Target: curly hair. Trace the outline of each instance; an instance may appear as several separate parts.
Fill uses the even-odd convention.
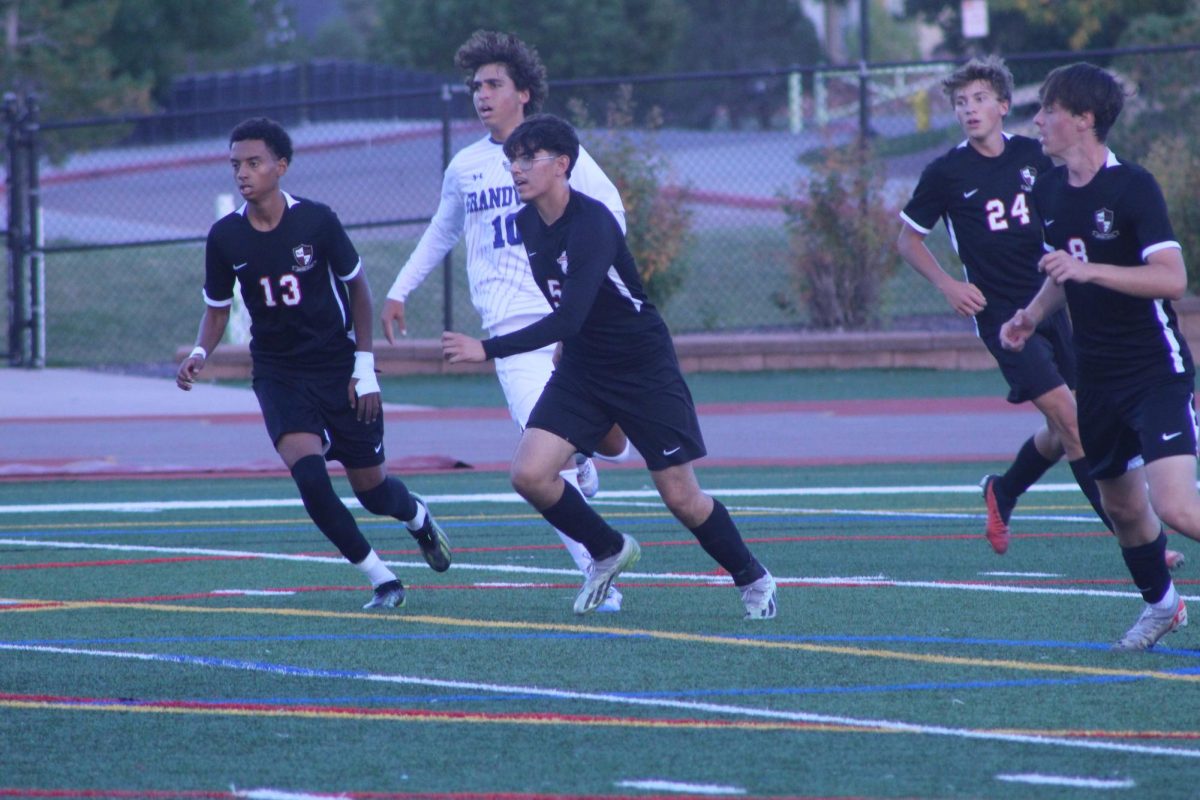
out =
[[[1000,102],[1011,102],[1014,88],[1013,76],[1003,60],[999,56],[989,55],[982,58],[974,58],[955,70],[940,83],[947,97],[953,100],[955,92],[976,81],[982,81],[990,85]]]
[[[485,64],[499,63],[503,64],[518,91],[528,91],[529,99],[524,110],[529,114],[539,111],[548,93],[545,67],[536,50],[512,34],[490,31],[478,30],[458,50],[455,56],[455,66],[465,73],[465,81],[470,89],[476,71]]]
[[[230,145],[240,141],[253,140],[262,140],[277,159],[284,159],[290,164],[293,158],[293,146],[291,138],[284,128],[276,121],[266,117],[253,117],[245,120],[237,125],[230,134]]]

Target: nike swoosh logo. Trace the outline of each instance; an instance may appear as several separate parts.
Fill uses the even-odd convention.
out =
[[[382,442],[380,443],[374,447],[374,452],[377,454],[381,452],[382,446]]]
[[[233,268],[234,271],[238,271],[247,266],[249,262],[242,262],[244,263],[234,265]]]
[[[1044,227],[1049,227],[1054,224],[1055,220],[1051,219],[1047,220],[1044,220]]]
[[[978,188],[971,190],[963,193],[964,199],[969,199],[978,192]]]
[[[676,446],[675,448],[668,450],[664,449],[661,453],[665,456],[669,456],[672,455],[680,450],[682,446]]]
[[[1162,441],[1170,441],[1179,436],[1182,435],[1182,431],[1178,431],[1171,434],[1167,434],[1165,433],[1161,435]]]
[[[533,257],[533,256],[537,255],[537,251],[530,251],[528,254],[529,257]]]

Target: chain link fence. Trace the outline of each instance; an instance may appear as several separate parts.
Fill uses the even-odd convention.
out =
[[[376,70],[366,83],[326,68],[324,81],[297,79],[290,66],[286,75],[255,71],[259,94],[238,88],[235,76],[225,76],[225,105],[149,116],[66,122],[38,120],[34,101],[6,97],[5,183],[8,301],[0,311],[12,365],[81,365],[160,370],[173,362],[176,347],[192,341],[201,314],[204,241],[209,225],[234,202],[226,130],[243,117],[265,114],[286,122],[296,145],[285,189],[332,205],[352,235],[379,304],[437,206],[443,167],[453,153],[483,135],[463,86],[424,78],[391,88]],[[791,67],[780,70],[554,83],[546,110],[581,123],[581,139],[610,173],[606,157],[643,159],[651,165],[662,197],[683,211],[677,251],[650,284],[673,333],[800,330],[816,327],[809,303],[811,291],[801,266],[806,254],[793,247],[786,206],[801,196],[803,183],[832,164],[828,149],[868,141],[878,188],[862,202],[894,211],[903,205],[924,165],[962,138],[939,84],[952,62],[883,64],[852,70]],[[1018,87],[1007,129],[1031,134],[1037,87],[1050,68],[1083,58],[1110,66],[1139,88],[1110,139],[1116,153],[1135,160],[1156,157],[1155,142],[1172,134],[1191,137],[1199,46],[1009,57]],[[879,276],[878,307],[869,324],[882,329],[968,329],[934,290],[897,259]],[[478,319],[469,302],[461,248],[408,301],[408,336],[435,338],[445,326],[478,333]],[[943,231],[928,240],[946,268],[960,269]],[[204,95],[196,80],[191,97]]]

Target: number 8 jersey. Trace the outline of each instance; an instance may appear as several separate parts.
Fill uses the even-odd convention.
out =
[[[953,245],[963,264],[965,279],[979,287],[987,301],[987,307],[976,318],[981,328],[999,328],[1017,308],[1024,307],[1040,288],[1043,278],[1036,265],[1042,254],[1042,227],[1030,200],[1036,177],[1052,169],[1052,162],[1043,153],[1040,143],[1028,137],[1005,134],[1005,151],[995,158],[982,155],[966,140],[929,164],[924,170],[912,197],[900,215],[905,223],[923,235],[929,235],[940,217],[944,222]]]
[[[251,320],[251,352],[255,374],[303,371],[321,373],[344,372],[352,368],[354,345],[347,290],[344,284],[360,273],[361,260],[335,213],[323,204],[284,193],[286,209],[278,225],[270,231],[258,231],[246,217],[246,204],[214,223],[207,237],[204,300],[212,308],[232,305],[235,278]]]

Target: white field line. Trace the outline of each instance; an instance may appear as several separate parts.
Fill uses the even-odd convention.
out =
[[[299,498],[285,498],[242,500],[222,499],[179,501],[166,501],[18,504],[0,505],[0,514],[74,513],[109,512],[152,512],[176,510],[221,510],[302,507]],[[977,485],[941,486],[843,487],[745,488],[705,490],[710,494],[721,497],[805,497],[923,495],[942,494],[979,494]],[[478,503],[526,505],[525,501],[514,492],[495,493],[426,495],[425,499],[433,506],[452,504]],[[597,496],[599,501],[659,499],[655,490],[606,491]],[[1035,484],[1027,492],[1079,492],[1076,484]],[[361,508],[358,500],[353,497],[342,498],[348,507]],[[817,512],[831,513],[829,510],[813,510]],[[661,507],[661,503],[653,503],[654,507]],[[790,509],[761,509],[777,511]],[[961,515],[974,518],[980,515]],[[872,512],[882,514],[895,512]]]
[[[1117,598],[1141,598],[1136,591],[984,584],[949,581],[894,580],[884,575],[866,576],[775,576],[779,585],[821,585],[933,589],[1016,594]],[[17,547],[95,550],[112,552],[208,556],[345,565],[343,557],[305,555],[206,548],[173,547],[17,538],[0,538],[0,546]],[[453,567],[456,572],[470,571],[513,575],[548,576],[565,576],[572,580],[579,576],[576,569],[456,562]],[[622,581],[672,581],[703,582],[718,585],[732,584],[728,575],[677,573],[622,572]],[[427,566],[424,561],[385,561],[387,565],[404,569],[421,569]],[[1200,596],[1180,595],[1187,601],[1200,600]],[[479,581],[479,586],[491,586],[495,583]]]
[[[444,689],[537,697],[566,701],[591,702],[616,706],[666,708],[726,717],[763,719],[861,728],[865,732],[882,731],[996,742],[1003,742],[1194,759],[1200,759],[1200,749],[1192,749],[1044,736],[910,723],[894,720],[862,718],[712,703],[563,690],[540,687],[446,680],[393,674],[353,673],[342,670],[327,670],[291,665],[169,654],[0,643],[0,651],[30,652],[164,663],[265,673],[287,677],[351,680],[379,683],[424,686]]]
[[[740,787],[705,784],[687,783],[657,779],[642,779],[638,780],[624,780],[614,783],[616,787],[639,789],[649,791],[658,791],[718,796],[741,795],[746,794],[746,790]]]
[[[1025,774],[1003,774],[995,776],[997,780],[1005,782],[1047,786],[1063,786],[1075,788],[1102,789],[1125,789],[1134,788],[1136,784],[1132,779],[1101,779],[1045,775],[1032,773]]]

